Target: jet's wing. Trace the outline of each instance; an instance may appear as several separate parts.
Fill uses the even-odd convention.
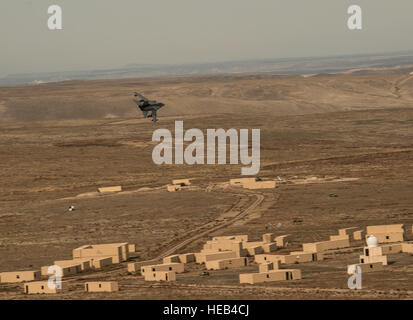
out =
[[[139,107],[143,112],[144,104],[146,103],[139,100],[135,99],[132,100],[136,103],[137,107]]]

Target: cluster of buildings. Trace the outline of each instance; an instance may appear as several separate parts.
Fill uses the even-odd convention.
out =
[[[311,262],[322,262],[330,252],[350,247],[356,241],[367,240],[368,246],[364,248],[359,264],[348,266],[348,273],[354,273],[358,265],[362,273],[383,270],[383,266],[387,264],[387,254],[404,253],[413,254],[413,243],[404,242],[404,230],[403,225],[385,225],[383,226],[369,226],[365,230],[354,227],[338,229],[338,235],[332,235],[329,240],[310,243],[303,243],[301,251],[292,251],[287,254],[276,254],[278,250],[286,247],[288,235],[282,235],[276,236],[271,233],[264,234],[261,241],[249,241],[248,235],[239,235],[215,237],[204,244],[201,252],[174,255],[164,258],[162,264],[141,266],[137,263],[128,263],[128,269],[129,273],[140,273],[146,281],[176,281],[176,274],[185,272],[185,263],[196,263],[202,265],[207,270],[239,269],[253,264],[258,266],[258,272],[243,273],[239,274],[240,283],[253,284],[265,282],[298,280],[302,278],[301,270],[296,268],[288,268],[288,266]],[[378,243],[372,244],[372,239]]]
[[[275,180],[263,180],[259,178],[239,178],[235,179],[230,179],[229,184],[231,186],[238,186],[242,187],[246,189],[273,189],[277,186]],[[188,187],[191,186],[190,179],[176,179],[171,181],[172,183],[166,186],[168,192],[174,192],[179,191]],[[102,194],[111,193],[122,192],[122,186],[112,186],[110,187],[104,187],[98,188],[98,192]]]
[[[388,263],[388,255],[402,253],[413,254],[413,243],[404,242],[404,226],[401,224],[396,224],[392,225],[370,226],[366,227],[367,237],[366,235],[367,246],[363,248],[363,254],[360,256],[358,264],[347,265],[347,273],[349,274],[379,271],[383,270]],[[412,227],[412,234],[413,232],[413,225]]]
[[[394,225],[368,226],[365,230],[353,227],[339,229],[337,235],[332,235],[329,240],[310,243],[303,243],[301,251],[292,251],[287,254],[276,254],[279,250],[286,247],[290,235],[286,234],[277,236],[272,233],[263,234],[260,241],[249,241],[248,235],[218,236],[206,242],[200,252],[170,255],[164,258],[161,264],[145,265],[138,262],[131,262],[126,265],[129,273],[140,274],[145,281],[176,281],[177,275],[186,271],[185,266],[190,263],[202,265],[205,270],[214,270],[241,269],[248,266],[257,265],[257,272],[239,273],[239,280],[241,284],[254,284],[267,282],[300,280],[302,276],[301,269],[288,267],[290,266],[310,262],[320,262],[326,259],[329,253],[351,246],[352,242],[366,239],[367,245],[360,256],[359,263],[347,266],[348,275],[358,272],[371,272],[383,270],[388,263],[388,255],[402,253],[413,254],[413,243],[404,241],[405,237],[404,225],[400,224]],[[66,290],[65,283],[60,286],[50,287],[47,279],[54,275],[63,278],[87,271],[95,271],[114,264],[118,264],[129,261],[130,253],[135,252],[135,245],[126,242],[120,243],[86,245],[73,249],[71,260],[56,260],[52,265],[43,267],[39,270],[32,271],[0,272],[0,283],[11,283],[24,282],[24,290],[25,294],[56,293]],[[118,283],[113,281],[84,282],[84,288],[86,292],[115,292],[119,290]]]
[[[277,186],[275,180],[263,180],[257,177],[252,178],[244,178],[230,179],[229,184],[231,186],[238,186],[242,187],[246,189],[273,189]],[[182,190],[191,186],[190,179],[176,179],[171,181],[173,182],[166,186],[167,191],[174,192]],[[109,187],[104,187],[98,188],[98,192],[102,194],[122,192],[122,186],[111,186]]]
[[[52,265],[40,267],[40,270],[28,271],[4,272],[0,273],[0,283],[15,283],[24,282],[24,290],[25,294],[56,293],[65,290],[65,286],[63,281],[61,286],[50,286],[48,280],[53,275],[55,279],[59,278],[63,278],[85,272],[99,270],[107,266],[127,261],[130,253],[135,252],[135,244],[123,243],[100,244],[90,245],[85,245],[75,249],[72,252],[72,259],[68,260],[60,260],[54,261]],[[89,282],[85,283],[85,291],[90,292],[110,292],[119,290],[116,282],[107,282]]]
[[[230,179],[229,184],[231,186],[237,186],[242,187],[246,189],[274,189],[276,186],[276,182],[273,180],[262,180],[259,178],[238,178],[236,179]],[[172,184],[167,184],[167,189],[169,192],[173,192],[181,190],[191,185],[190,180],[188,179],[178,179],[172,181]]]
[[[213,239],[206,242],[200,252],[175,255],[165,257],[162,264],[150,265],[142,266],[138,263],[128,263],[128,271],[131,273],[140,273],[146,281],[176,281],[176,274],[185,272],[185,264],[192,263],[203,265],[206,270],[215,270],[236,269],[248,266],[250,263],[251,257],[255,257],[255,262],[260,263],[260,274],[257,276],[253,274],[240,275],[240,283],[252,283],[268,281],[291,280],[302,278],[300,270],[294,269],[279,269],[280,263],[286,264],[309,261],[315,261],[312,259],[317,259],[317,255],[296,253],[292,255],[278,255],[270,254],[281,248],[285,247],[286,241],[289,235],[281,235],[276,237],[271,232],[263,235],[261,241],[248,241],[248,235],[241,235],[214,237]]]

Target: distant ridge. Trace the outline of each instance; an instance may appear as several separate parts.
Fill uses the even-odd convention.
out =
[[[0,78],[0,86],[26,85],[73,80],[121,79],[128,78],[191,76],[231,74],[263,73],[282,74],[297,74],[308,75],[349,72],[356,69],[358,73],[366,72],[371,73],[394,69],[395,71],[413,66],[413,52],[392,54],[321,57],[271,59],[191,64],[184,64],[178,65],[130,64],[117,69],[81,71],[50,72],[19,74],[13,74]]]

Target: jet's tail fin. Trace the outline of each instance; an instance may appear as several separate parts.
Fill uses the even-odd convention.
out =
[[[139,99],[144,101],[148,101],[149,100],[142,95],[136,92],[135,91],[134,96],[139,98]]]

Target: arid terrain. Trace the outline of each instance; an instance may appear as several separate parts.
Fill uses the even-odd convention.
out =
[[[206,240],[216,235],[246,234],[255,242],[264,233],[291,234],[290,246],[278,252],[298,251],[302,243],[325,240],[339,228],[383,224],[403,223],[407,228],[406,239],[412,241],[413,206],[413,75],[409,72],[394,73],[304,76],[286,75],[250,75],[78,81],[0,88],[0,272],[37,269],[56,260],[70,259],[73,248],[86,244],[117,242],[136,243],[136,252],[131,261],[156,260],[167,254],[198,251]],[[209,272],[210,276],[200,276],[203,270],[199,265],[189,264],[186,273],[178,275],[175,283],[147,283],[140,276],[128,274],[125,263],[99,271],[82,274],[69,278],[70,291],[59,295],[25,296],[22,284],[0,284],[0,299],[413,299],[413,256],[405,254],[390,255],[387,270],[364,275],[362,290],[352,291],[347,288],[347,265],[358,262],[364,242],[359,241],[354,247],[335,252],[324,261],[297,265],[303,272],[303,280],[257,285],[239,285],[239,274],[256,270],[256,264],[242,269]],[[278,180],[275,190],[246,190],[225,185],[228,180],[240,176],[241,165],[155,165],[152,160],[152,133],[157,128],[168,128],[174,133],[174,120],[184,120],[184,129],[199,128],[205,132],[209,128],[261,129],[261,177]],[[167,105],[158,112],[159,121],[154,124],[148,119],[142,119],[132,100],[134,90]],[[114,279],[119,281],[120,292],[108,294],[90,294],[83,292],[84,279]],[[177,178],[192,178],[192,187],[172,194],[164,186]],[[98,186],[122,185],[124,192],[103,196],[96,193]],[[71,205],[75,206],[75,212],[66,210]]]

